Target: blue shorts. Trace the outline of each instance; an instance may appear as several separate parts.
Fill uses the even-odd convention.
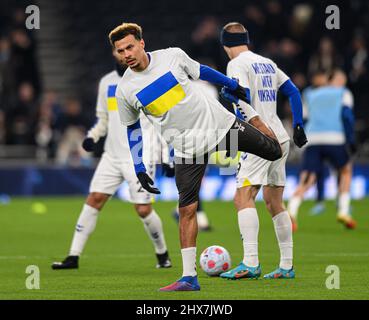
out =
[[[349,161],[349,154],[345,146],[346,145],[313,145],[307,147],[304,153],[303,161],[303,165],[302,169],[306,171],[313,172],[317,174],[322,171],[324,166],[324,162],[327,161],[336,169],[339,169],[346,165]]]

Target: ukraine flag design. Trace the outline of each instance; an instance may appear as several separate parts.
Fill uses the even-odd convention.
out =
[[[107,101],[108,111],[116,111],[118,110],[118,106],[116,97],[115,96],[117,85],[109,85],[108,88],[107,97]]]
[[[182,87],[177,80],[170,71],[165,74],[140,91],[136,95],[138,99],[145,108],[154,116],[160,116],[164,114],[176,105],[186,96],[184,91]]]

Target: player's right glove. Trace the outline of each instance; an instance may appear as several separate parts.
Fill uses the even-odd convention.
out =
[[[174,177],[175,175],[175,171],[174,164],[172,163],[163,163],[162,166],[162,175],[166,176],[167,177]]]
[[[156,188],[151,186],[155,185],[153,181],[146,172],[139,172],[138,174],[137,172],[137,177],[140,183],[144,189],[151,193],[156,194],[160,194],[161,192]]]
[[[305,134],[304,130],[302,126],[298,124],[298,125],[295,126],[293,136],[294,143],[300,148],[306,144],[307,142],[307,138]]]
[[[93,152],[95,147],[95,145],[94,140],[90,137],[86,137],[88,138],[85,138],[82,144],[83,149],[88,152]]]

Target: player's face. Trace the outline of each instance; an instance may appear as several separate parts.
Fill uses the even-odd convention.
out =
[[[125,65],[124,64],[123,60],[121,56],[117,51],[114,47],[114,49],[112,51],[113,56],[117,63],[121,65]]]
[[[140,67],[144,61],[145,53],[144,49],[145,45],[143,40],[138,40],[132,35],[128,35],[122,39],[115,42],[115,48],[122,62],[128,66],[132,69],[140,69]]]

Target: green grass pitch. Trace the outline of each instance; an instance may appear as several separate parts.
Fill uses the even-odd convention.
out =
[[[298,232],[294,236],[294,248],[296,280],[245,280],[231,281],[208,277],[199,269],[200,292],[182,293],[164,293],[156,291],[159,287],[170,284],[180,276],[182,269],[177,226],[171,215],[175,202],[156,203],[155,207],[163,221],[166,238],[173,264],[172,269],[155,269],[156,261],[151,243],[131,205],[115,199],[109,202],[100,215],[95,233],[91,237],[80,260],[80,269],[55,271],[50,268],[51,262],[64,258],[68,251],[77,218],[84,198],[36,198],[30,199],[14,198],[9,205],[0,205],[0,299],[206,299],[369,299],[369,200],[353,201],[354,215],[358,222],[357,230],[345,230],[335,219],[335,202],[327,202],[327,212],[319,216],[310,216],[308,212],[312,205],[311,201],[304,203],[301,209]],[[224,246],[231,254],[233,267],[240,262],[242,255],[242,245],[238,229],[236,214],[232,202],[206,202],[205,207],[214,228],[212,232],[198,234],[198,256],[205,247],[216,244]],[[259,203],[260,230],[259,237],[259,255],[263,274],[272,271],[279,263],[279,252],[271,219],[263,203]],[[27,290],[25,284],[27,276],[25,268],[29,265],[37,265],[40,270],[40,290]],[[330,265],[337,265],[340,270],[340,289],[328,290],[325,285],[328,275],[325,268]],[[42,202],[46,207],[37,208],[31,206],[36,202]]]

